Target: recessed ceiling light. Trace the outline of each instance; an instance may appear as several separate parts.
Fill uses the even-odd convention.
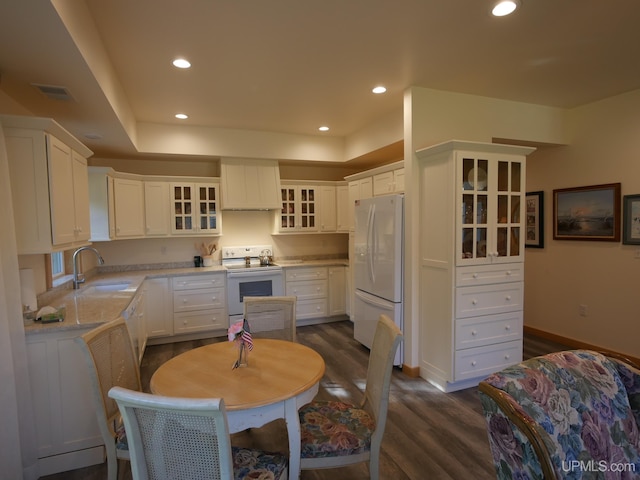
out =
[[[499,17],[508,15],[514,12],[518,8],[519,4],[519,0],[504,0],[497,2],[494,6],[492,10],[492,14]]]
[[[329,131],[329,127],[327,126],[321,126],[317,129],[320,131]]]
[[[178,68],[185,69],[190,68],[191,66],[190,62],[183,58],[178,58],[173,61],[173,65]]]
[[[187,117],[189,116],[183,113],[179,113],[175,115],[176,118],[181,120],[189,118]]]
[[[386,87],[382,86],[377,86],[373,88],[372,91],[375,94],[381,94],[386,92]]]

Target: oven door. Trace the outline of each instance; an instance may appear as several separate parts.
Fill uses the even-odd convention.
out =
[[[283,273],[281,269],[268,271],[266,268],[265,271],[250,272],[242,271],[228,271],[227,276],[227,304],[230,320],[230,324],[242,318],[244,313],[243,297],[248,296],[279,296],[284,295],[284,290]]]

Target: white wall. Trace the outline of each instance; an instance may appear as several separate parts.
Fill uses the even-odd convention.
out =
[[[552,237],[553,189],[621,182],[622,195],[640,194],[640,91],[634,91],[575,109],[570,112],[571,143],[568,147],[543,148],[531,155],[527,165],[527,191],[545,191],[545,249],[526,249],[525,288],[525,325],[590,344],[635,356],[640,355],[640,310],[637,305],[640,280],[640,260],[634,257],[640,247],[607,242],[573,241],[554,241]],[[580,304],[587,305],[587,316],[582,318],[577,310]]]

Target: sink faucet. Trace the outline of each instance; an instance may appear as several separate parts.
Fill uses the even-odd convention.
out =
[[[79,253],[84,250],[88,250],[94,252],[98,259],[100,265],[104,265],[104,260],[100,254],[94,247],[84,246],[77,249],[73,254],[73,289],[78,289],[80,285],[85,282],[84,274],[78,272],[78,259]]]

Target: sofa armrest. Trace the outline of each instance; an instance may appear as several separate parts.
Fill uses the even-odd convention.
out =
[[[632,409],[637,424],[640,429],[640,368],[628,360],[616,357],[608,356],[609,360],[613,362],[619,374],[621,380],[627,392],[631,409]]]
[[[519,478],[542,479],[557,479],[556,473],[550,457],[548,443],[554,444],[550,439],[545,440],[545,430],[540,430],[535,421],[505,392],[496,388],[485,382],[479,382],[479,394],[487,426],[490,445],[498,478]],[[525,474],[523,478],[521,473]]]

